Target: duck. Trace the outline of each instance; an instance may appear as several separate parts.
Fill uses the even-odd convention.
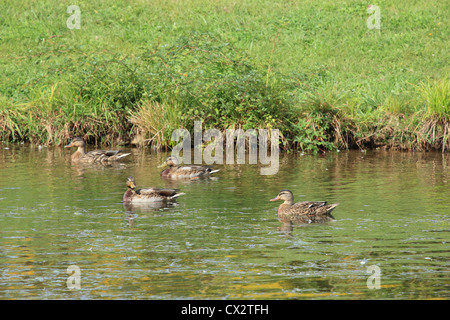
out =
[[[94,150],[86,153],[86,145],[83,139],[79,137],[75,137],[69,144],[64,147],[66,148],[77,147],[77,151],[72,154],[71,159],[72,162],[97,163],[106,163],[116,161],[131,154],[129,153],[124,153],[120,150]]]
[[[277,196],[269,201],[274,201],[283,200],[284,202],[278,207],[277,214],[279,220],[284,223],[304,224],[329,222],[336,219],[330,214],[340,203],[329,204],[325,201],[307,201],[294,203],[294,198],[293,193],[289,190],[281,190]]]
[[[174,156],[169,156],[162,165],[158,166],[158,169],[165,166],[169,167],[161,172],[161,177],[165,178],[174,179],[193,178],[208,177],[220,170],[212,170],[211,166],[193,165],[186,165],[180,166],[178,158]]]
[[[173,200],[182,195],[185,195],[185,193],[180,193],[177,189],[159,188],[154,188],[152,187],[148,188],[136,189],[135,180],[133,176],[129,176],[126,185],[128,190],[124,193],[122,201],[126,204],[135,203],[147,203],[154,202],[169,201]]]

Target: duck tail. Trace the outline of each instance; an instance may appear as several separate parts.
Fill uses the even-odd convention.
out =
[[[209,173],[211,174],[221,171],[219,170],[213,170]]]
[[[122,154],[118,154],[114,157],[117,159],[119,159],[127,156],[131,154],[129,153],[126,153]]]
[[[331,216],[331,212],[339,205],[339,203],[335,203],[335,204],[328,205],[327,212],[327,214]]]
[[[180,196],[185,195],[185,193],[178,193],[174,195],[170,198],[172,199],[176,198]]]
[[[340,203],[334,203],[336,204],[331,204],[330,207],[334,208],[338,206]]]

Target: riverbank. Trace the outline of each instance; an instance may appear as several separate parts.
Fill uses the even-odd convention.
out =
[[[380,0],[381,26],[380,30],[367,28],[367,3],[360,1],[333,2],[325,0],[300,3],[288,3],[284,1],[253,1],[212,3],[208,1],[156,1],[127,4],[116,0],[92,2],[80,1],[80,29],[67,28],[67,5],[48,0],[39,2],[17,1],[0,12],[2,23],[0,56],[0,141],[64,144],[74,136],[82,136],[90,143],[117,144],[134,144],[168,150],[176,143],[169,140],[174,129],[182,128],[193,130],[194,121],[202,121],[204,129],[255,128],[280,129],[282,149],[315,152],[348,148],[385,148],[405,150],[450,150],[450,87],[447,49],[448,45],[447,7],[443,3],[410,1],[399,6]]]

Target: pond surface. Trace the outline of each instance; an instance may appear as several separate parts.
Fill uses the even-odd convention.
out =
[[[216,179],[172,182],[160,179],[158,167],[168,154],[151,152],[147,149],[128,149],[132,154],[121,165],[81,167],[70,165],[70,151],[66,149],[0,144],[0,299],[399,299],[450,298],[449,269],[450,155],[438,153],[404,153],[379,151],[330,153],[324,156],[292,154],[280,156],[280,171],[274,176],[262,176],[257,165],[215,165],[220,170]],[[340,203],[333,213],[337,220],[328,224],[297,226],[286,231],[277,220],[276,211],[279,202],[269,202],[282,188],[293,191],[296,201],[317,200]],[[177,205],[169,208],[124,208],[121,199],[126,189],[126,178],[134,175],[138,187],[176,187],[187,194],[178,199]],[[79,284],[66,270],[73,265],[79,268]],[[79,289],[67,288],[78,283]]]

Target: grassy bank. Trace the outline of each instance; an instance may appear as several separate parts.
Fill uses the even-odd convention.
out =
[[[70,15],[66,10],[72,3],[46,0],[38,1],[2,1],[0,13],[0,42],[0,141],[64,144],[74,135],[84,136],[90,143],[133,143],[161,148],[171,147],[170,136],[173,130],[181,127],[192,129],[194,120],[202,120],[204,128],[275,128],[281,131],[283,147],[287,150],[317,151],[338,148],[365,148],[382,147],[409,150],[450,150],[450,103],[448,55],[449,39],[448,16],[450,12],[444,1],[407,1],[397,5],[385,0],[377,2],[381,12],[381,29],[368,29],[366,21],[369,16],[366,1],[220,1],[76,1],[81,10],[80,29],[68,29],[66,22]]]

